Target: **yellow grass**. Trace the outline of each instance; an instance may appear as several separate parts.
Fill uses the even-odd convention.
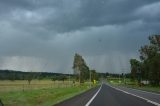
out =
[[[65,82],[61,81],[57,81],[45,80],[32,80],[29,86],[28,82],[25,80],[18,80],[14,81],[6,80],[2,81],[1,79],[0,84],[0,92],[16,91],[23,91],[35,89],[51,88],[60,88],[65,87],[63,88],[73,86],[73,83],[70,81],[71,82],[67,81],[63,81]],[[75,84],[78,85],[78,83]]]

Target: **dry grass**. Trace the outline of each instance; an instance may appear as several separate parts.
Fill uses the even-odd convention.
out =
[[[51,88],[65,88],[73,86],[73,83],[68,81],[63,81],[65,82],[61,81],[57,81],[45,80],[32,80],[30,86],[26,80],[15,80],[17,81],[3,80],[5,81],[0,81],[0,92],[4,92],[15,91],[23,91],[35,89]],[[75,84],[78,85],[78,83]]]
[[[89,83],[84,84],[80,86],[78,82],[77,81],[74,87],[73,84],[74,83],[67,81],[54,81],[56,82],[49,80],[32,80],[30,86],[27,81],[19,80],[21,81],[11,81],[7,80],[5,81],[0,81],[0,98],[4,104],[6,106],[50,106],[66,99],[72,97],[89,89],[88,84]]]

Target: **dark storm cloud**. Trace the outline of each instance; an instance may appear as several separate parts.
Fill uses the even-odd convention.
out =
[[[139,18],[138,16],[133,14],[136,10],[136,9],[148,4],[157,2],[159,0],[154,1],[146,0],[142,1],[136,0],[135,1],[123,0],[84,0],[86,1],[82,1],[75,4],[77,5],[72,9],[71,10],[69,9],[73,7],[71,6],[72,7],[65,6],[68,8],[62,7],[62,11],[60,11],[57,20],[53,21],[49,21],[51,25],[51,27],[55,28],[59,31],[70,31],[78,29],[82,29],[85,27],[97,26],[101,26],[109,24],[123,24],[136,20],[140,19]],[[57,27],[53,27],[54,24]],[[68,3],[70,6],[72,3],[71,4]],[[47,25],[49,25],[48,22]]]
[[[10,69],[23,70],[27,71],[30,70],[41,71],[41,70],[57,72],[62,72],[66,73],[70,72],[72,65],[74,53],[78,52],[84,56],[88,64],[94,68],[102,72],[121,72],[120,70],[125,67],[128,72],[129,70],[129,64],[128,62],[130,58],[138,58],[138,49],[143,45],[148,43],[147,39],[148,35],[160,33],[159,29],[160,25],[160,4],[159,0],[133,0],[135,1],[127,0],[69,0],[5,0],[1,0],[0,5],[0,68],[6,69],[6,68]],[[33,66],[35,67],[33,70]]]

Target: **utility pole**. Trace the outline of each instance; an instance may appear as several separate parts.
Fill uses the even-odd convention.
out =
[[[126,84],[126,73],[128,69],[126,68],[122,68],[123,72],[123,76],[124,84]]]
[[[91,87],[91,69],[90,71],[90,89]]]
[[[81,79],[81,72],[79,72],[79,84],[82,82],[80,81]]]
[[[119,84],[120,82],[120,73],[119,75]]]
[[[126,82],[125,78],[125,76],[126,78],[125,73],[123,73],[124,80],[124,84],[126,84]]]
[[[70,85],[70,70],[69,72],[69,87]]]

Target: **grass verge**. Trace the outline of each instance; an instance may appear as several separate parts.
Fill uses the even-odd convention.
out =
[[[51,106],[66,99],[70,98],[85,91],[89,89],[87,86],[82,86],[78,87],[78,86],[76,87],[60,88],[48,88],[33,90],[28,90],[23,92],[21,91],[16,91],[4,92],[0,92],[0,97],[3,102],[5,106]]]
[[[145,91],[157,93],[160,93],[160,86],[156,86],[148,85],[139,86],[137,82],[135,81],[131,81],[130,79],[126,79],[125,84],[123,79],[118,80],[120,79],[110,79],[108,80],[107,81],[107,82],[114,86],[119,86],[131,88]]]

